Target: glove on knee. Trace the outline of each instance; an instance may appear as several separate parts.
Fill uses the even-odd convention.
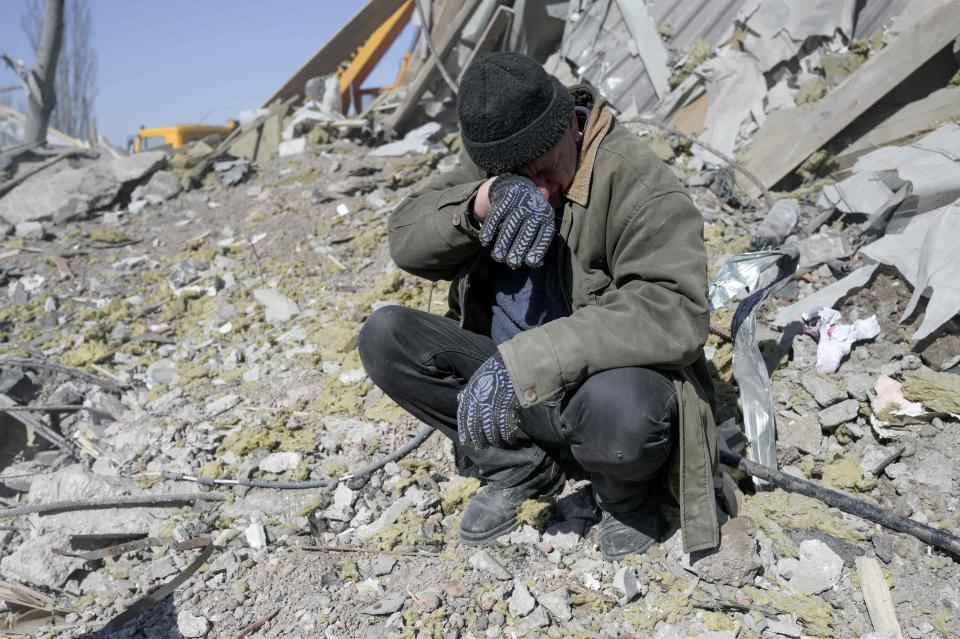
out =
[[[480,448],[491,446],[499,448],[509,446],[515,443],[518,431],[518,415],[519,403],[505,366],[498,355],[494,355],[479,367],[458,396],[458,409],[457,414],[459,439],[462,444],[470,443]]]

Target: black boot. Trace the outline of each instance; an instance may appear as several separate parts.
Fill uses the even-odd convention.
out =
[[[541,497],[551,497],[559,493],[564,483],[564,476],[556,463],[550,463],[545,469],[518,486],[507,488],[498,488],[488,485],[473,496],[463,515],[460,525],[460,541],[466,545],[480,546],[500,536],[511,532],[518,527],[517,509],[526,500]]]
[[[600,546],[604,559],[611,561],[620,561],[629,554],[643,554],[656,543],[662,531],[662,520],[656,500],[648,499],[635,508],[621,512],[612,512],[604,511],[602,519],[597,528]]]

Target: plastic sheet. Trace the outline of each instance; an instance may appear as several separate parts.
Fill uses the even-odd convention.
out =
[[[709,297],[711,309],[723,308],[742,295],[747,294],[738,305],[731,326],[731,332],[734,337],[734,355],[733,360],[734,376],[738,384],[746,436],[748,440],[751,459],[774,470],[777,468],[775,411],[770,377],[756,339],[756,309],[796,271],[800,257],[794,247],[775,250],[742,254],[733,257],[723,266],[712,284]],[[754,479],[759,487],[763,480]]]

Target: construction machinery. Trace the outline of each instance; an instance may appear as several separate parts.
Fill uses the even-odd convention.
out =
[[[163,127],[141,128],[135,136],[131,136],[128,140],[128,152],[137,153],[148,150],[154,150],[162,148],[176,149],[190,142],[212,136],[224,138],[232,132],[239,125],[235,120],[229,120],[227,126],[196,124],[182,124]]]

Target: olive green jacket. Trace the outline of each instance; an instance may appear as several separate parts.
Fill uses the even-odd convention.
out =
[[[619,367],[648,366],[670,371],[676,380],[682,420],[673,484],[679,495],[685,550],[689,552],[717,545],[719,538],[713,494],[713,477],[717,467],[716,436],[708,397],[691,366],[701,358],[709,323],[703,218],[671,170],[634,135],[617,123],[608,107],[589,84],[570,88],[578,103],[591,109],[574,181],[568,191],[558,232],[561,238],[559,255],[560,283],[573,314],[517,335],[498,347],[523,408],[576,389],[592,374]],[[463,328],[489,335],[491,322],[490,250],[482,248],[470,208],[479,185],[489,177],[463,156],[458,168],[441,175],[402,202],[389,217],[390,254],[401,269],[431,280],[452,280],[448,316],[459,320]]]

